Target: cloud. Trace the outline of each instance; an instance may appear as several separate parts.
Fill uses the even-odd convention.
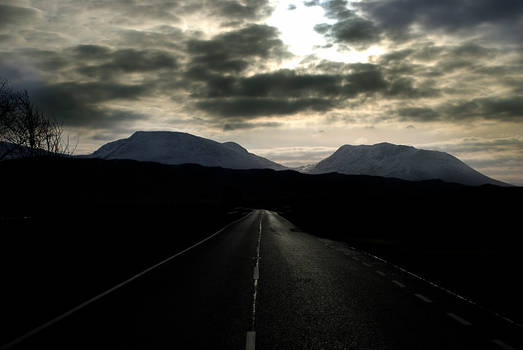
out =
[[[197,107],[214,115],[225,118],[236,118],[241,117],[245,119],[251,119],[263,116],[286,116],[305,111],[325,111],[331,109],[334,104],[330,99],[314,98],[289,99],[285,98],[260,98],[238,97],[222,98],[196,102]]]
[[[523,97],[519,96],[513,96],[511,97],[496,97],[478,98],[470,100],[459,101],[442,107],[441,110],[445,112],[448,117],[455,120],[481,118],[489,120],[494,120],[510,122],[523,122]]]
[[[303,4],[307,7],[320,6],[320,4],[319,0],[311,0],[309,1],[304,1]]]
[[[205,2],[205,5],[214,7],[214,12],[225,18],[246,21],[255,21],[266,17],[270,15],[272,11],[272,8],[267,0],[246,0],[242,1],[226,0],[210,0]]]
[[[279,127],[283,125],[282,123],[274,122],[227,122],[229,123],[225,123],[223,127],[223,131],[246,130],[248,130],[258,128],[274,128]]]
[[[326,111],[343,105],[348,99],[356,97],[361,94],[370,95],[385,91],[389,86],[378,66],[367,64],[354,64],[347,67],[347,71],[344,75],[326,74],[300,74],[292,70],[281,70],[273,72],[256,74],[247,77],[241,76],[207,76],[203,86],[193,93],[193,97],[197,98],[196,107],[209,113],[224,117],[240,117],[251,118],[263,116],[273,116],[277,115],[286,116],[305,111]]]
[[[432,109],[427,107],[403,107],[396,110],[397,115],[399,116],[400,120],[412,120],[426,122],[438,120],[440,116],[440,114]],[[408,126],[413,128],[412,124]]]
[[[252,24],[243,28],[218,35],[209,40],[189,40],[187,43],[187,52],[191,59],[190,65],[192,69],[203,71],[226,72],[240,72],[247,68],[247,66],[254,64],[253,60],[260,59],[267,60],[272,59],[279,60],[290,55],[286,49],[283,43],[278,37],[278,32],[276,28],[266,25]]]
[[[145,116],[139,113],[120,110],[104,106],[104,103],[115,101],[130,100],[136,100],[148,94],[149,90],[149,86],[135,85],[129,85],[104,82],[82,83],[67,82],[43,85],[34,88],[30,91],[30,95],[36,106],[49,116],[57,119],[63,122],[65,126],[76,126],[97,128],[114,126],[123,121],[130,120],[143,119]]]
[[[332,24],[321,23],[314,26],[315,31],[323,35],[331,42],[345,44],[360,50],[365,49],[372,45],[380,42],[381,38],[381,31],[373,22],[361,17],[355,12],[347,8],[348,2],[344,0],[331,0],[322,3],[321,5],[325,12],[326,18],[337,19],[336,23]]]
[[[8,29],[12,27],[26,27],[31,26],[33,22],[41,20],[41,13],[37,10],[33,8],[15,6],[0,4],[0,30]]]
[[[76,70],[80,73],[91,78],[95,76],[106,79],[118,75],[128,73],[139,73],[152,72],[164,70],[173,70],[179,67],[177,58],[171,53],[165,51],[153,49],[146,50],[126,49],[122,49],[106,52],[97,52],[95,59],[102,62],[98,64],[89,64],[79,66]],[[91,47],[92,50],[101,51],[100,47],[95,48]],[[78,59],[83,59],[86,57],[78,57]],[[85,52],[85,46],[81,49]],[[86,58],[89,60],[93,56]]]
[[[450,34],[478,34],[475,30],[481,27],[483,34],[493,30],[503,32],[507,34],[514,30],[514,26],[521,27],[520,21],[523,13],[523,3],[519,1],[505,1],[499,2],[488,0],[442,0],[438,1],[430,0],[385,0],[381,1],[365,1],[352,3],[358,8],[375,21],[380,28],[389,33],[391,37],[398,36],[405,36],[416,27],[426,31],[440,31]],[[491,25],[496,25],[493,29]]]

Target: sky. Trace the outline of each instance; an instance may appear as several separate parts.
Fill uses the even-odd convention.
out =
[[[220,141],[235,141],[255,153],[288,166],[298,166],[320,161],[344,144],[369,144],[388,142],[451,153],[486,175],[523,186],[523,0],[292,0],[0,0],[0,76],[16,88],[27,89],[35,104],[49,116],[63,122],[66,133],[78,143],[76,153],[83,154],[92,152],[104,143],[129,136],[137,130],[165,130],[186,132]]]

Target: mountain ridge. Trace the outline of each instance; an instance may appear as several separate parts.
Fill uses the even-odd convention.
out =
[[[137,131],[127,138],[114,141],[104,145],[87,157],[106,159],[129,159],[141,161],[150,161],[173,165],[191,163],[207,166],[216,166],[234,169],[246,169],[267,168],[277,170],[287,169],[284,166],[249,152],[237,143],[231,142],[222,143],[187,133],[166,131]]]
[[[209,139],[182,132],[164,131],[136,131],[131,136],[104,144],[94,152],[88,155],[76,156],[80,158],[125,159],[154,162],[173,165],[194,163],[205,166],[215,166],[233,169],[255,169],[292,170],[308,174],[320,174],[332,172],[349,175],[365,175],[396,178],[411,181],[418,181],[438,179],[443,181],[475,186],[486,184],[501,186],[513,186],[484,175],[467,165],[456,157],[444,152],[421,149],[406,145],[397,145],[387,142],[383,142],[372,145],[342,145],[332,154],[319,162],[295,168],[289,168],[250,152],[238,143],[230,141],[222,143]],[[10,154],[4,159],[23,157],[23,152],[19,154]],[[0,149],[9,148],[7,143],[2,143]]]
[[[307,173],[314,174],[319,174],[331,172],[336,172],[349,175],[366,175],[398,178],[413,181],[440,179],[447,182],[452,182],[475,186],[486,184],[491,184],[501,186],[507,186],[508,184],[488,177],[475,170],[457,158],[445,152],[421,149],[405,145],[397,145],[385,142],[372,145],[343,145],[330,156],[322,160],[308,169]]]

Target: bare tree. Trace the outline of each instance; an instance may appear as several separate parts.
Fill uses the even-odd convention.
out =
[[[8,85],[6,81],[1,81],[0,86],[0,141],[4,141],[9,143],[10,147],[4,155],[0,155],[0,159],[4,158],[9,154],[15,152],[22,156],[27,156],[31,157],[39,155],[69,155],[73,153],[70,147],[69,139],[64,140],[63,133],[63,125],[45,116],[45,114],[37,109],[31,101],[27,91],[13,91]]]

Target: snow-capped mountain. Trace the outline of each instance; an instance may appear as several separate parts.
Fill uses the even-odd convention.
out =
[[[390,177],[415,181],[434,179],[440,179],[444,181],[469,185],[479,185],[486,184],[503,185],[507,184],[490,178],[473,169],[455,157],[447,153],[443,152],[418,149],[410,146],[398,145],[387,143],[381,143],[373,145],[361,145],[357,146],[349,145],[341,146],[335,153],[321,161],[306,172],[313,174],[336,172],[344,174]]]
[[[106,159],[126,159],[156,162],[166,164],[182,164],[189,163],[235,169],[249,169],[266,168],[278,170],[287,169],[284,166],[249,152],[241,146],[233,142],[220,143],[215,141],[186,133],[162,131],[138,131],[129,137],[105,144],[87,157]]]

